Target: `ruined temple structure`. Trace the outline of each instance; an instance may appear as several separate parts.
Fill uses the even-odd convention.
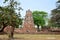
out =
[[[27,9],[25,17],[23,24],[23,30],[22,28],[23,32],[28,33],[32,33],[36,32],[36,30],[34,24],[32,13],[29,9],[28,11]]]

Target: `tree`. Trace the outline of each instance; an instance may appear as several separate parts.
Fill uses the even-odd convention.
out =
[[[13,0],[5,0],[4,3],[9,2],[9,4],[5,6],[4,7],[0,6],[0,21],[1,25],[0,23],[1,26],[0,27],[2,27],[2,31],[1,29],[2,32],[4,28],[9,25],[10,26],[12,26],[12,30],[9,35],[9,38],[13,38],[13,34],[14,30],[15,27],[20,25],[22,22],[21,15],[20,14],[20,10],[23,8],[21,8],[19,3],[17,1]],[[17,11],[19,12],[16,12]]]
[[[46,17],[47,19],[47,13],[43,11],[33,11],[32,15],[33,13],[34,24],[37,25],[37,29],[39,30],[36,31],[40,31],[39,26],[44,26],[45,24],[46,19],[45,21]]]
[[[51,26],[56,27],[60,27],[60,0],[56,2],[58,3],[57,4],[56,9],[53,9],[51,14],[50,25]]]

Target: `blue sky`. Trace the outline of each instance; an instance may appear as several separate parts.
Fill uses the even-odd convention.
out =
[[[22,8],[24,9],[21,13],[24,17],[26,10],[30,9],[31,11],[38,10],[48,12],[49,16],[50,15],[52,8],[53,10],[56,6],[56,1],[58,0],[20,0]]]
[[[26,10],[30,9],[32,11],[37,10],[44,11],[48,13],[50,15],[52,9],[56,8],[56,1],[58,0],[18,0],[21,4],[22,9],[23,7],[23,11],[21,11],[22,18],[23,16],[24,18],[26,11]],[[3,0],[0,0],[0,5],[3,5],[3,2],[2,4]]]

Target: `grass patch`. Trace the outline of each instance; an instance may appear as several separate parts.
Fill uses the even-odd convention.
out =
[[[56,35],[44,34],[14,34],[14,38],[17,39],[18,39],[21,40],[19,39],[24,40],[60,40],[60,35]],[[4,39],[5,37],[7,40],[8,36],[8,35],[0,35],[0,38]]]

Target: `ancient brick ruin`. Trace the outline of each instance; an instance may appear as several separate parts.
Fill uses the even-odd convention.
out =
[[[29,10],[27,10],[26,13],[23,25],[23,31],[26,32],[30,32],[28,33],[32,32],[35,32],[36,31],[35,28],[33,19],[32,12]]]
[[[22,25],[23,25],[23,28],[15,30],[16,31],[22,33],[32,33],[36,32],[36,31],[33,19],[32,13],[29,9],[28,11],[27,9],[24,21]],[[20,31],[17,31],[18,30]]]

